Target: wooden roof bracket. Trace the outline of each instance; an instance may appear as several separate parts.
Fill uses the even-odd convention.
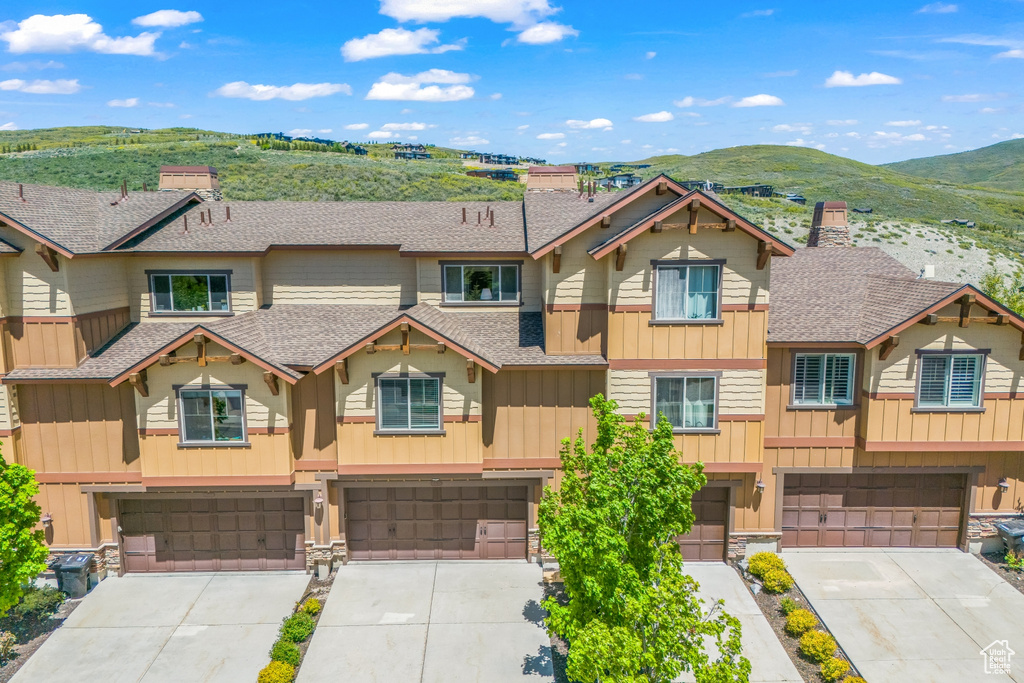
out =
[[[879,348],[879,360],[886,360],[891,353],[899,344],[899,335],[892,335],[883,341]]]
[[[197,348],[197,355],[196,359],[200,367],[205,367],[208,361],[207,356],[207,341],[205,337],[202,333],[196,333],[193,338],[193,340]]]
[[[552,263],[552,273],[560,273],[560,268],[562,252],[562,245],[555,245],[552,251],[553,256]]]
[[[609,228],[611,225],[611,215],[604,215],[601,219],[601,228]]]
[[[230,362],[233,365],[239,365],[243,364],[246,360],[241,354],[234,353],[229,356]]]
[[[970,315],[972,306],[976,303],[976,295],[968,293],[964,295],[958,300],[960,304],[959,327],[964,328],[968,327],[970,323]]]
[[[263,373],[263,379],[269,388],[272,395],[277,396],[280,392],[277,376],[273,373],[268,371]]]
[[[130,374],[128,378],[128,382],[138,392],[141,397],[148,397],[149,395],[147,381],[147,371],[144,369],[139,372]]]
[[[466,363],[467,373],[467,378],[469,383],[475,383],[476,377],[476,362],[472,359],[467,359]]]
[[[919,322],[926,325],[934,325],[938,324],[938,315],[935,313],[931,313],[924,316]]]
[[[763,270],[767,264],[771,255],[773,244],[769,241],[762,240],[758,242],[757,270]]]
[[[35,252],[40,256],[52,272],[58,272],[59,268],[59,262],[57,258],[57,252],[46,244],[36,243]]]
[[[700,198],[695,198],[691,200],[689,208],[690,213],[689,218],[689,234],[696,234],[698,225],[697,222],[700,206]]]
[[[445,342],[437,342],[437,353],[440,354],[444,354],[446,351],[446,347],[447,349]]]
[[[348,384],[349,382],[348,367],[347,358],[343,358],[335,363],[335,368],[340,380],[342,384]]]
[[[616,250],[615,271],[622,271],[624,267],[624,264],[628,248],[628,243],[623,243],[618,246]]]
[[[656,195],[665,195],[668,191],[668,182],[663,180],[658,183],[656,187]]]
[[[372,341],[367,343],[364,347],[367,354],[372,354],[376,352],[376,343]]]
[[[650,230],[651,233],[661,233],[663,230],[663,222],[659,220],[653,222],[653,224]]]
[[[402,323],[400,327],[402,338],[401,346],[403,355],[410,355],[410,329],[408,323]]]
[[[734,232],[736,229],[736,222],[733,218],[726,221],[726,225],[724,229],[725,232]]]

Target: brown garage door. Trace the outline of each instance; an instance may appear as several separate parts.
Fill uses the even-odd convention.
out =
[[[728,487],[706,487],[695,494],[692,499],[692,507],[695,517],[695,523],[690,533],[678,538],[684,561],[721,561],[725,560],[726,544],[726,531],[728,515]]]
[[[527,547],[527,488],[523,486],[459,487],[346,488],[347,543],[350,557],[355,560],[452,559],[525,559]]]
[[[305,569],[305,549],[303,500],[297,497],[278,498],[133,499],[120,501],[120,522],[126,572],[222,571],[288,569]]]
[[[783,547],[956,547],[959,541],[966,477],[958,474],[802,474],[785,476],[782,518]]]

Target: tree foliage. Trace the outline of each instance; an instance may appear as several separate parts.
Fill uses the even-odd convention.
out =
[[[984,275],[981,282],[981,288],[985,294],[1003,304],[1019,315],[1024,315],[1024,270],[1019,270],[1006,277],[1001,273],[993,268]]]
[[[697,595],[698,583],[684,573],[676,536],[688,532],[694,523],[691,496],[707,482],[700,465],[682,465],[675,450],[671,425],[662,416],[652,433],[638,420],[629,426],[617,412],[617,404],[598,395],[589,402],[597,422],[597,438],[589,450],[580,432],[575,441],[564,440],[561,455],[563,475],[559,491],[547,488],[540,505],[539,524],[543,544],[558,560],[568,603],[551,598],[545,601],[548,630],[569,642],[568,673],[573,680],[589,683],[668,683],[685,671],[692,671],[699,683],[747,682],[751,665],[740,653],[740,622],[723,611],[720,602],[708,608]],[[714,658],[708,654],[708,641],[719,651]]]
[[[0,454],[0,615],[18,603],[24,592],[24,587],[46,568],[47,548],[44,543],[44,531],[36,529],[41,517],[40,507],[33,499],[39,490],[32,470],[16,463],[8,464]]]

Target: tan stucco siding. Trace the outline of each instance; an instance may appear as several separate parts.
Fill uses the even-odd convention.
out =
[[[263,262],[264,299],[268,304],[366,304],[395,305],[416,303],[416,259],[400,257],[397,251],[272,251]]]
[[[94,257],[76,258],[66,262],[68,287],[73,313],[77,315],[129,306],[130,301],[125,258],[114,256],[110,257]]]
[[[173,387],[179,385],[245,385],[245,416],[247,428],[287,428],[289,424],[288,383],[278,379],[279,394],[274,396],[263,379],[263,369],[250,362],[235,365],[225,362],[213,362],[202,368],[192,361],[164,367],[157,364],[147,368],[149,397],[136,396],[139,429],[178,429],[177,400]],[[211,342],[207,347],[207,354],[211,356],[231,355],[229,350]],[[176,351],[179,357],[195,356],[197,347],[190,343]]]
[[[722,371],[719,389],[719,414],[724,415],[740,414],[759,415],[764,413],[764,392],[765,370],[744,370],[730,369]],[[609,370],[608,375],[608,397],[618,401],[620,412],[630,415],[641,413],[650,414],[652,410],[651,402],[652,380],[649,370]]]
[[[193,321],[198,322],[215,318],[201,315],[181,317],[151,316],[150,281],[145,271],[162,270],[187,272],[192,271],[230,271],[229,298],[232,312],[239,313],[256,310],[259,304],[255,286],[254,271],[251,259],[242,257],[140,257],[128,259],[127,269],[131,300],[132,321],[176,322]]]
[[[520,265],[521,293],[522,306],[519,310],[526,312],[533,312],[541,310],[543,300],[542,296],[541,275],[542,263],[529,258],[521,259],[476,259],[470,256],[466,258],[436,259],[422,258],[417,259],[418,287],[418,302],[436,305],[443,305],[442,268],[441,263],[457,261],[465,263],[475,262],[487,265],[507,263],[516,263]],[[507,311],[508,307],[475,306],[469,307],[452,307],[445,309],[452,312],[467,311],[479,312],[484,311]]]

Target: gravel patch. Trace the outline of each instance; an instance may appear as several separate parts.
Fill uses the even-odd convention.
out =
[[[16,673],[43,644],[52,633],[63,624],[65,620],[80,603],[81,599],[68,599],[61,606],[56,613],[51,616],[38,620],[33,618],[19,619],[13,616],[6,616],[0,619],[0,631],[8,631],[14,633],[17,638],[17,643],[13,657],[0,665],[0,683],[6,683],[11,680]]]
[[[978,555],[982,562],[1017,590],[1024,595],[1024,572],[1007,568],[1003,561],[1004,556],[1002,552],[995,552]]]

